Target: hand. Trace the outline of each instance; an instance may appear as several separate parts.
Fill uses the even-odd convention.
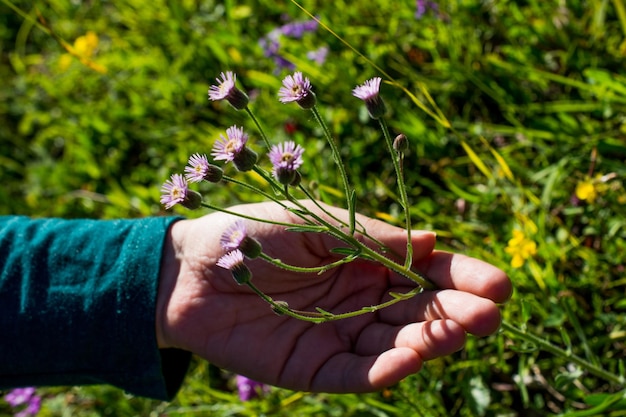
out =
[[[237,218],[223,213],[214,213],[198,219],[177,221],[171,228],[165,245],[157,305],[157,337],[160,347],[175,347],[193,352],[218,366],[269,384],[295,390],[325,392],[364,392],[378,390],[420,370],[424,361],[455,352],[463,347],[467,332],[483,337],[495,332],[500,324],[500,313],[496,304],[507,300],[511,292],[511,283],[502,271],[484,262],[458,254],[434,251],[435,235],[429,232],[412,232],[414,267],[442,289],[422,293],[378,312],[338,321],[313,324],[277,314],[245,285],[237,285],[230,272],[215,265],[224,252],[220,245],[220,236]],[[359,260],[340,266],[321,275],[296,273],[282,270],[260,259],[245,261],[253,273],[252,282],[274,300],[286,301],[293,309],[314,311],[317,306],[336,314],[380,303],[390,298],[388,292],[405,292],[414,287],[411,281],[369,261]],[[287,232],[284,227],[245,220],[249,235],[261,242],[264,252],[289,264],[309,267],[323,265],[337,259],[329,250],[342,245],[326,234]],[[358,220],[370,234],[400,253],[406,252],[406,231],[383,222],[359,216]],[[298,217],[273,202],[233,207],[233,211],[281,222],[299,223]],[[347,218],[346,210],[328,208],[336,217]]]

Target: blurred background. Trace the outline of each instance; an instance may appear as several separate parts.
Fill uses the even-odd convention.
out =
[[[402,225],[394,172],[378,126],[350,91],[372,76],[380,76],[391,134],[405,133],[411,145],[404,162],[414,227],[437,231],[440,248],[464,252],[504,268],[515,282],[515,295],[503,309],[504,318],[616,375],[622,375],[626,335],[625,258],[626,88],[626,6],[622,0],[558,0],[340,1],[62,0],[34,1],[0,0],[0,214],[102,218],[172,215],[159,205],[160,186],[173,173],[182,171],[191,153],[209,153],[216,139],[234,124],[250,132],[252,148],[260,154],[267,152],[249,117],[225,103],[208,101],[207,91],[222,71],[235,71],[239,87],[251,96],[250,106],[273,143],[289,139],[306,147],[303,177],[315,196],[331,204],[344,206],[341,183],[321,131],[309,113],[276,100],[283,77],[301,70],[312,82],[322,116],[337,140],[358,199],[359,212]],[[183,388],[172,404],[131,397],[112,387],[66,387],[36,390],[42,399],[41,416],[143,415],[446,416],[626,415],[621,387],[503,332],[486,339],[470,338],[463,352],[427,364],[423,372],[379,393],[363,395],[314,395],[270,388],[248,402],[239,399],[234,377],[201,361],[195,362]],[[224,206],[261,199],[239,186],[201,186],[210,203]],[[0,399],[0,416],[18,412]],[[190,217],[205,214],[176,209],[175,213]],[[240,179],[255,182],[259,179],[249,175]]]

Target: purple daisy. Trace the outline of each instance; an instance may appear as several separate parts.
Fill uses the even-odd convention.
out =
[[[296,144],[292,141],[288,141],[272,146],[268,156],[273,166],[273,173],[276,179],[283,184],[288,185],[292,183],[296,175],[296,171],[303,163],[302,155],[305,151],[301,146]]]
[[[241,244],[247,235],[247,230],[243,221],[238,219],[234,224],[229,227],[221,236],[220,243],[223,249],[229,251],[239,248]]]
[[[378,119],[385,113],[386,109],[381,97],[379,96],[380,84],[382,80],[380,77],[374,77],[363,84],[354,88],[352,92],[354,96],[364,101],[367,109],[370,115],[373,119]]]
[[[215,101],[226,100],[235,108],[239,110],[244,109],[247,107],[249,100],[248,96],[243,92],[237,88],[235,84],[236,80],[236,76],[233,72],[229,71],[225,73],[223,71],[220,75],[222,79],[216,78],[217,83],[219,84],[210,86],[208,93],[209,99]]]
[[[160,202],[164,205],[166,209],[169,209],[178,204],[179,204],[189,209],[195,209],[199,207],[203,198],[196,192],[189,189],[187,180],[180,174],[173,174],[170,179],[165,182],[161,189],[161,197]]]
[[[251,272],[244,262],[244,254],[240,250],[236,249],[225,254],[217,261],[216,265],[220,267],[231,271],[233,277],[238,284],[244,284],[250,281],[252,275]]]
[[[189,159],[188,164],[185,168],[185,176],[188,182],[200,182],[204,180],[211,182],[219,182],[222,177],[223,171],[218,167],[209,163],[206,155],[195,153]]]
[[[185,178],[180,174],[173,174],[170,179],[165,182],[162,187],[161,190],[162,195],[160,201],[165,207],[167,209],[169,209],[176,205],[181,203],[185,200],[188,190],[188,184]]]
[[[243,128],[239,128],[236,126],[232,126],[226,130],[226,137],[220,134],[220,139],[215,143],[211,154],[215,160],[223,160],[227,162],[233,161],[238,154],[244,149],[248,139],[248,135],[244,133]]]
[[[221,237],[220,242],[223,249],[227,251],[230,251],[238,249],[248,258],[255,258],[259,256],[262,250],[261,244],[255,239],[248,235],[246,227],[242,220],[237,220],[235,223],[225,230]]]
[[[211,155],[217,160],[223,160],[227,162],[233,162],[236,167],[239,171],[250,171],[254,166],[258,158],[257,154],[245,146],[248,140],[248,135],[244,133],[243,128],[239,128],[232,126],[226,130],[227,137],[220,135],[220,139],[214,144]]]
[[[301,72],[296,72],[292,75],[288,75],[283,81],[283,85],[278,92],[279,100],[280,102],[285,104],[295,102],[303,108],[308,109],[312,108],[316,102],[316,97],[312,90],[312,87],[308,78],[303,76]]]

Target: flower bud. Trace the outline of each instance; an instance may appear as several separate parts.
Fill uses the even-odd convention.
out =
[[[219,166],[211,164],[209,164],[207,168],[206,172],[203,178],[208,182],[217,183],[222,179],[223,175],[223,171]]]
[[[225,99],[237,110],[244,110],[247,106],[249,102],[249,98],[247,94],[237,88],[233,88]]]
[[[272,308],[274,312],[278,315],[283,315],[285,314],[283,310],[280,309],[290,310],[288,303],[285,301],[275,301],[276,306],[273,306]]]
[[[180,202],[182,206],[190,210],[194,210],[200,208],[202,201],[202,195],[196,191],[192,190],[187,190],[184,200]]]
[[[248,258],[252,259],[258,257],[262,251],[262,247],[259,241],[247,235],[242,241],[238,249]]]
[[[398,134],[400,135],[397,135],[393,142],[393,146],[394,150],[400,154],[403,154],[408,150],[409,146],[407,137],[403,134]]]
[[[258,160],[258,156],[255,152],[245,146],[233,159],[233,163],[238,170],[243,172],[252,170]]]
[[[252,273],[248,267],[243,263],[238,263],[231,268],[231,273],[235,281],[240,285],[246,284],[250,281],[252,277]]]

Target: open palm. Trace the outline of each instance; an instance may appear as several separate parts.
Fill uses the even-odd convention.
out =
[[[224,252],[219,243],[221,235],[237,218],[221,213],[215,213],[198,219],[179,221],[172,226],[164,258],[157,314],[157,333],[161,347],[178,347],[200,355],[216,365],[265,383],[297,390],[335,392],[362,392],[380,389],[418,371],[424,361],[452,353],[464,345],[466,333],[484,336],[496,331],[501,321],[496,303],[505,301],[511,293],[511,283],[502,271],[484,262],[458,254],[434,251],[435,234],[413,232],[414,266],[438,286],[439,290],[426,292],[382,310],[339,321],[314,324],[279,315],[247,287],[237,285],[229,272],[214,265]],[[357,260],[320,274],[294,273],[277,267],[261,259],[246,262],[252,272],[255,285],[276,301],[285,301],[292,309],[312,311],[317,307],[335,313],[341,313],[380,303],[390,298],[389,292],[405,292],[415,287],[412,282],[371,261]],[[289,232],[282,226],[246,220],[248,233],[262,243],[263,252],[288,264],[310,267],[325,265],[338,258],[329,250],[346,245],[325,234]],[[359,217],[358,222],[367,228],[368,233],[400,253],[406,249],[406,231],[375,220]],[[288,223],[302,222],[297,216],[274,203],[240,205],[232,210],[252,216]],[[347,218],[347,212],[329,207],[336,217]]]

